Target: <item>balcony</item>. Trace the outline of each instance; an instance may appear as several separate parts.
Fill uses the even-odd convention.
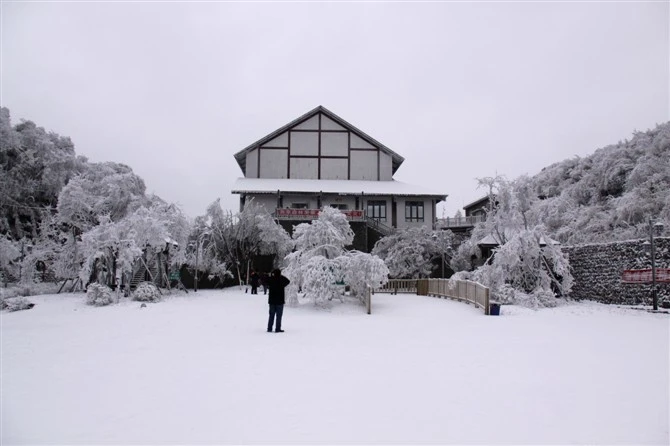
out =
[[[487,218],[483,215],[476,215],[478,216],[456,217],[438,219],[436,226],[439,229],[464,228],[468,228],[472,227],[478,223],[484,222]]]
[[[304,209],[282,208],[277,208],[274,214],[274,218],[278,220],[298,220],[302,221],[307,220],[312,220],[317,218],[320,211],[319,209]],[[341,210],[347,217],[348,221],[360,221],[362,222],[366,220],[364,210]]]

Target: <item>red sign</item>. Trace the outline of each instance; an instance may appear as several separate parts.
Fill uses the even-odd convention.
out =
[[[318,217],[320,210],[316,209],[303,209],[281,208],[276,208],[276,217],[301,217],[307,219],[314,219]],[[362,219],[364,215],[364,210],[344,210],[340,212],[342,212],[346,215],[348,219]]]
[[[622,282],[627,283],[653,283],[652,273],[652,269],[640,269],[636,270],[624,270],[622,277]],[[670,269],[664,268],[656,268],[656,282],[670,282]]]
[[[309,209],[293,209],[279,208],[275,210],[278,217],[298,217],[317,218],[318,216],[319,210]]]

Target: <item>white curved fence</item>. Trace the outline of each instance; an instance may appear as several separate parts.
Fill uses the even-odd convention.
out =
[[[490,315],[490,304],[489,289],[480,283],[464,280],[440,279],[391,279],[385,285],[378,289],[374,290],[375,293],[415,293],[419,295],[427,295],[452,299],[467,303],[471,303],[477,307],[483,309],[486,315]]]

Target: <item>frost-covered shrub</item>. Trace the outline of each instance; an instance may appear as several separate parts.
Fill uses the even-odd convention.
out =
[[[91,283],[87,288],[87,293],[86,302],[88,305],[101,306],[105,306],[113,303],[114,301],[112,290],[106,286],[96,283]]]
[[[4,288],[0,288],[0,298],[4,298],[6,299],[19,296],[25,296],[23,297],[47,294],[56,294],[60,286],[58,283],[36,283],[32,284],[14,284]]]
[[[370,287],[376,289],[388,282],[389,270],[384,261],[377,256],[357,251],[351,251],[344,256],[340,257],[342,266],[344,270],[344,282],[349,285],[352,294],[363,302],[365,298],[366,287]]]
[[[33,308],[35,304],[30,302],[23,297],[16,297],[18,298],[4,299],[2,301],[1,308],[10,312],[24,310]]]
[[[531,293],[527,293],[518,290],[507,284],[505,284],[493,292],[492,293],[492,299],[504,304],[513,304],[535,309],[539,308],[556,307],[561,301],[550,291],[539,289],[534,289]]]
[[[148,302],[155,302],[160,300],[160,294],[158,289],[153,283],[149,282],[141,282],[136,288],[132,295],[132,299],[137,301]]]

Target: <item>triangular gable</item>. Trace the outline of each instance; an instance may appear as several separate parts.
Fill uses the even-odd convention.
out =
[[[321,114],[321,126],[322,130],[345,130],[350,131],[355,140],[361,140],[361,148],[376,147],[391,156],[392,162],[392,171],[394,174],[404,160],[404,158],[376,140],[322,106],[317,107],[238,152],[234,155],[243,172],[246,172],[246,153],[258,147],[264,146],[266,147],[275,145],[289,130],[318,130],[319,121],[319,114]]]

